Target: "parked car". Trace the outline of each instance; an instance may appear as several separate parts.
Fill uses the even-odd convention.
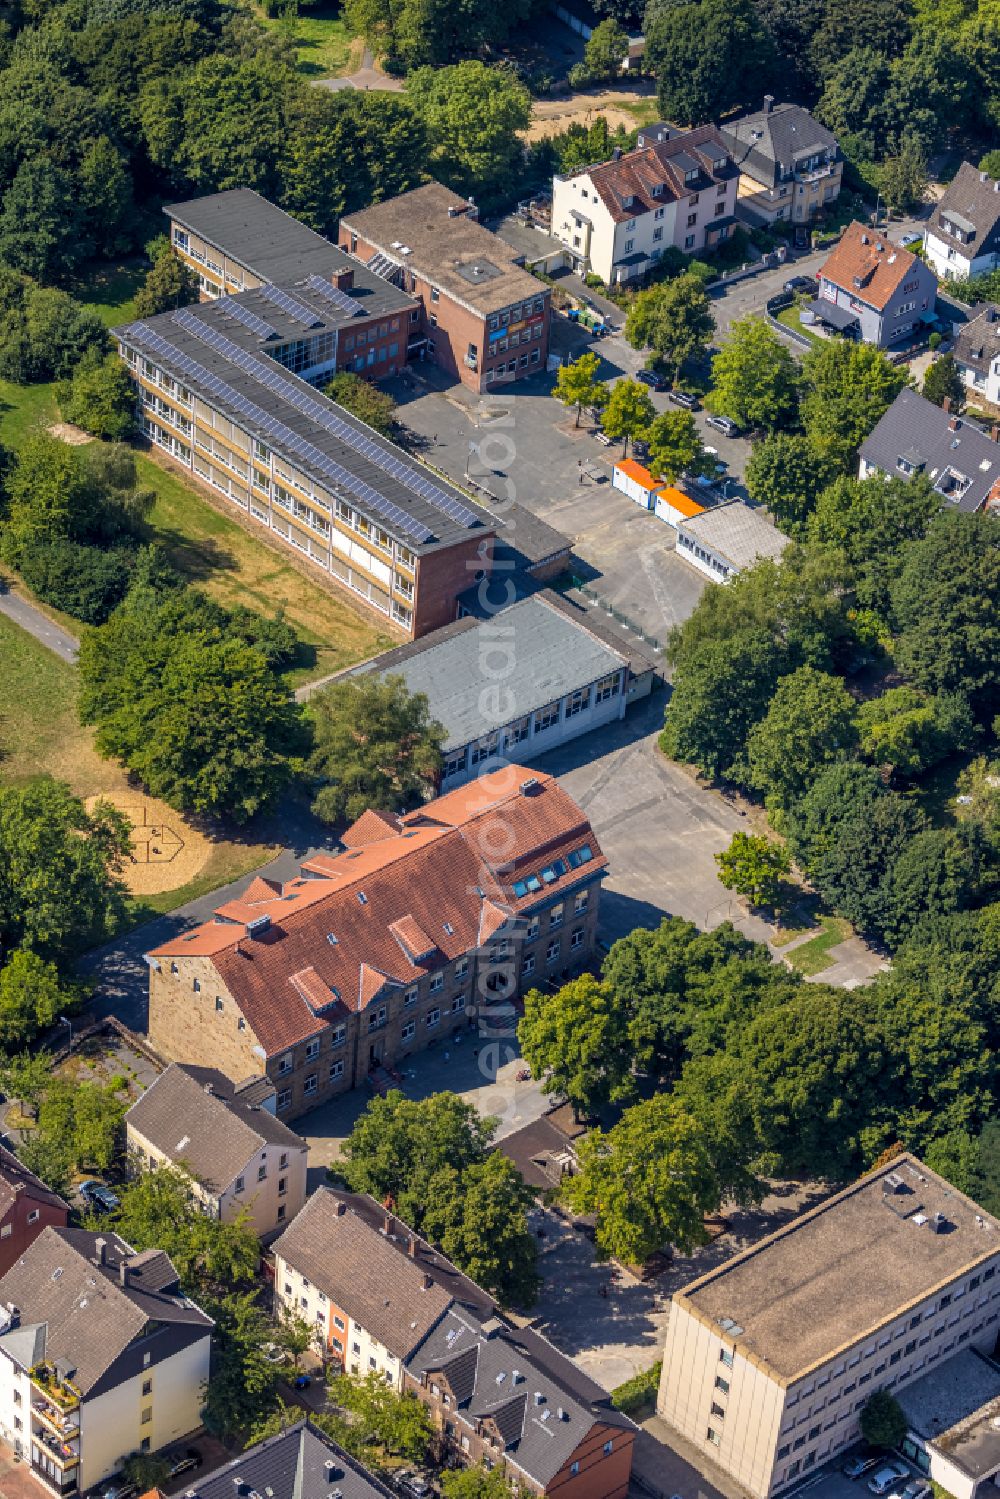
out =
[[[861,1452],[853,1455],[844,1464],[841,1470],[844,1475],[853,1480],[858,1478],[869,1472],[882,1462],[883,1454],[881,1450],[872,1448],[866,1448]]]
[[[808,293],[814,296],[818,291],[818,280],[814,277],[803,275],[796,275],[785,281],[783,285],[783,291],[790,293]]]
[[[167,1461],[171,1464],[168,1478],[172,1479],[190,1471],[194,1471],[202,1466],[203,1462],[202,1454],[196,1448],[191,1447],[170,1451],[165,1454]]]
[[[741,430],[736,422],[726,416],[712,415],[706,419],[706,424],[726,437],[735,438],[740,436]]]
[[[407,1471],[397,1474],[397,1483],[402,1493],[415,1499],[426,1499],[426,1496],[432,1496],[435,1492],[429,1479],[421,1473],[415,1471],[411,1472]]]
[[[897,1484],[900,1479],[909,1477],[910,1471],[906,1464],[899,1460],[894,1460],[877,1468],[868,1481],[867,1486],[872,1493],[880,1496],[885,1495]]]
[[[931,1484],[921,1479],[914,1479],[898,1491],[899,1499],[928,1499],[932,1492]]]
[[[597,441],[607,447],[611,446],[614,440],[606,433],[602,430],[597,430],[594,435]]]
[[[106,1185],[95,1180],[88,1179],[82,1182],[79,1187],[79,1193],[85,1204],[96,1212],[101,1213],[108,1213],[117,1210],[120,1204],[117,1195]]]
[[[685,409],[693,411],[700,409],[700,404],[697,398],[693,395],[687,392],[679,390],[669,390],[667,393],[667,399],[673,403]]]
[[[721,460],[718,450],[714,447],[706,444],[703,451],[713,461],[715,477],[720,477],[726,473],[727,465],[724,460]]]
[[[900,236],[899,243],[901,247],[906,248],[923,240],[923,233],[920,231],[907,231]]]
[[[667,383],[663,375],[657,371],[646,368],[642,368],[637,373],[637,379],[642,382],[650,386],[653,390],[658,392],[664,390]]]

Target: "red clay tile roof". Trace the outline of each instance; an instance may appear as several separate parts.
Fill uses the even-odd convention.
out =
[[[399,830],[399,819],[393,814],[373,809],[369,809],[344,833],[342,841],[347,848],[359,847],[394,836]]]
[[[401,818],[395,834],[336,855],[316,854],[302,866],[307,876],[288,883],[267,902],[229,901],[221,910],[224,915],[153,950],[149,957],[163,961],[190,955],[208,955],[267,1055],[274,1055],[320,1032],[337,1015],[322,1003],[361,1011],[389,984],[407,985],[479,946],[512,914],[523,912],[579,882],[585,867],[569,867],[566,856],[586,843],[592,852],[584,871],[592,876],[606,863],[583,812],[552,776],[511,765],[474,781]],[[516,893],[512,885],[563,858],[563,870],[531,892]],[[406,932],[417,947],[433,944],[432,952],[409,952],[397,933]]]
[[[839,243],[823,265],[818,274],[872,307],[882,309],[915,265],[916,257],[907,251],[891,243],[886,235],[855,221],[848,227]]]
[[[620,157],[569,175],[588,175],[608,211],[616,222],[622,222],[684,197],[713,181],[721,181],[736,175],[729,150],[716,126],[705,125],[625,154]],[[685,184],[684,171],[673,159],[682,154],[687,155],[701,168],[702,176],[699,183]],[[715,171],[713,162],[724,157],[728,166],[720,172]],[[653,189],[658,186],[662,189],[657,195]]]

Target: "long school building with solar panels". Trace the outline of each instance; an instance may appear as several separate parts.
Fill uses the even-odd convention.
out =
[[[345,316],[336,287],[310,277],[288,289],[268,286],[115,328],[120,353],[135,381],[143,435],[193,474],[414,638],[455,619],[457,597],[491,566],[494,519],[459,491],[310,386],[294,369],[312,373],[322,365],[327,342]]]

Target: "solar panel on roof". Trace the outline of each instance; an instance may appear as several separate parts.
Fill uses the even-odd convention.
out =
[[[309,274],[306,279],[306,284],[319,295],[336,307],[353,315],[359,314],[363,310],[358,302],[352,298],[348,294],[316,274]]]
[[[304,461],[367,505],[376,513],[420,544],[433,539],[433,532],[371,486],[332,459],[179,350],[163,337],[140,322],[131,324],[123,330],[123,336],[159,355],[190,376],[192,383],[210,391],[245,416],[250,424],[273,436],[276,442],[301,456]]]
[[[226,297],[219,299],[217,304],[222,306],[225,315],[232,317],[262,338],[266,339],[279,337],[277,330],[251,310],[232,298]]]
[[[259,288],[261,295],[282,309],[292,318],[307,328],[321,326],[322,320],[315,312],[280,288],[268,284]]]
[[[282,373],[279,367],[243,349],[218,330],[210,327],[185,309],[173,314],[173,320],[235,364],[259,382],[280,395],[298,410],[409,489],[423,498],[444,514],[467,528],[479,525],[480,519],[473,510],[455,496],[450,495],[391,450],[381,445],[346,421]]]

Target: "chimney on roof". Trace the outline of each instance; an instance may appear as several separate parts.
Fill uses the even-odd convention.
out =
[[[423,1275],[422,1286],[423,1291],[431,1289],[434,1284],[433,1278],[430,1274],[426,1273]]]
[[[121,1287],[127,1289],[130,1285],[130,1265],[128,1259],[124,1257],[119,1264],[119,1278]]]
[[[993,441],[1000,442],[1000,423],[994,423],[990,429],[990,436]]]
[[[956,415],[952,415],[949,419],[948,425],[949,431],[956,432],[960,430],[962,423],[960,417]]]
[[[341,290],[346,291],[353,288],[354,282],[354,271],[353,267],[344,267],[336,270],[332,273],[331,280],[332,285]]]
[[[988,173],[985,171],[980,171],[979,176],[981,183],[985,183],[988,179]]]
[[[103,1266],[106,1264],[106,1256],[107,1242],[105,1238],[100,1237],[95,1240],[95,1252],[98,1265]]]
[[[346,1212],[346,1204],[341,1200],[337,1200],[335,1210],[337,1216],[344,1216]]]
[[[531,777],[521,782],[519,788],[520,794],[527,797],[535,795],[540,789],[541,784],[537,777]]]
[[[470,196],[468,199],[468,217],[474,221],[478,221],[479,215],[479,209],[475,202],[474,198]]]
[[[947,396],[942,399],[942,409],[947,413],[951,412],[953,403],[951,397]]]
[[[415,1259],[417,1245],[416,1236],[412,1233],[408,1236],[407,1252],[410,1259]]]
[[[214,1085],[210,1080],[204,1084],[204,1090],[206,1094],[214,1096]]]
[[[612,160],[617,161],[621,159],[622,153],[620,146],[614,146],[612,153]]]
[[[383,1232],[388,1236],[392,1234],[394,1226],[394,1220],[393,1215],[388,1212],[384,1213]]]
[[[773,94],[765,94],[763,104],[764,111],[767,115],[772,112],[775,100]]]

